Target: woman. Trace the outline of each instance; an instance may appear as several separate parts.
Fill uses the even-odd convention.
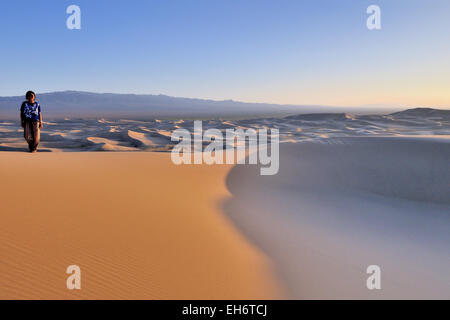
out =
[[[26,94],[27,101],[23,102],[21,108],[21,124],[24,129],[24,135],[29,147],[29,151],[32,153],[36,153],[40,140],[40,131],[43,127],[42,114],[40,105],[36,101],[36,96],[34,92],[28,91]]]

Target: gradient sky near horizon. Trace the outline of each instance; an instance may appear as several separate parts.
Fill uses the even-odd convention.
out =
[[[166,94],[171,96],[205,98],[220,100],[227,99],[254,102],[351,106],[367,105],[424,106],[450,108],[450,1],[446,0],[208,0],[79,0],[35,1],[15,0],[1,3],[0,8],[0,44],[0,96],[22,95],[28,89],[43,92],[73,90],[100,92]],[[366,28],[366,8],[373,3],[381,7],[382,30],[371,31]],[[82,30],[68,30],[66,26],[66,8],[72,4],[80,5],[82,14]]]

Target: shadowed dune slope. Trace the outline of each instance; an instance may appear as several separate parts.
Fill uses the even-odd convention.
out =
[[[233,197],[225,202],[225,210],[238,228],[274,261],[279,275],[288,288],[290,297],[314,299],[324,298],[337,299],[355,298],[360,299],[425,298],[450,299],[450,289],[448,281],[450,236],[450,172],[449,168],[450,150],[449,140],[442,139],[410,138],[342,138],[313,143],[286,144],[281,147],[280,173],[275,176],[260,176],[258,168],[234,167],[227,179],[227,185]],[[370,265],[380,265],[382,272],[382,290],[369,291],[366,287],[366,268]]]

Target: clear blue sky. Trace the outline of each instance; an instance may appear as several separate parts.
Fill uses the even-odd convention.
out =
[[[16,0],[2,2],[0,9],[1,48],[0,53],[0,96],[21,95],[28,89],[43,92],[66,90],[79,90],[101,92],[166,94],[176,96],[280,103],[344,105],[389,104],[409,106],[425,105],[439,107],[450,106],[450,0],[223,0],[76,0],[35,1]],[[371,3],[381,6],[382,31],[369,31],[366,27],[366,9]],[[80,5],[82,13],[82,30],[68,30],[66,26],[66,8],[71,4]]]

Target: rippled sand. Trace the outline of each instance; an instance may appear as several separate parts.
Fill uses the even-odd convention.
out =
[[[273,272],[271,261],[259,250],[249,243],[225,216],[219,204],[230,196],[224,181],[232,166],[174,166],[168,153],[102,153],[96,152],[31,154],[0,151],[0,196],[1,200],[0,221],[0,299],[273,299],[283,297],[283,292]],[[81,269],[81,290],[69,291],[66,286],[68,265],[78,265]]]

